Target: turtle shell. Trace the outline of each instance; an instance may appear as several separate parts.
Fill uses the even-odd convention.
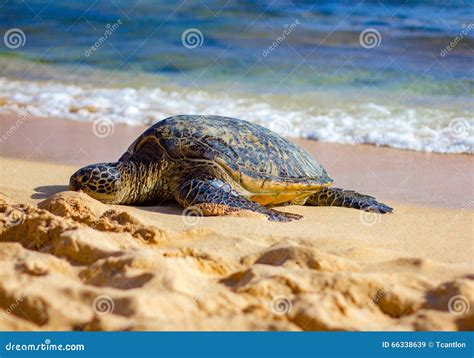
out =
[[[120,160],[152,161],[164,152],[170,158],[178,163],[183,160],[201,160],[211,161],[217,164],[225,170],[229,176],[249,192],[257,194],[311,192],[331,184],[332,180],[321,165],[307,153],[299,147],[268,129],[256,124],[233,118],[218,116],[188,115],[182,115],[167,118],[158,122],[144,132],[129,148]]]

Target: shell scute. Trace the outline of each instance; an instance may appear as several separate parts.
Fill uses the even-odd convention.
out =
[[[310,191],[322,186],[327,186],[333,182],[322,166],[301,148],[273,132],[259,125],[233,118],[217,116],[183,115],[168,118],[158,122],[142,134],[130,147],[120,160],[151,160],[164,153],[174,161],[189,161],[200,159],[214,162],[219,165],[235,180],[245,188],[253,192],[293,192]]]

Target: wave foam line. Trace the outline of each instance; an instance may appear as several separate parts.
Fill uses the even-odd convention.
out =
[[[288,110],[256,98],[240,98],[200,91],[193,92],[165,90],[158,88],[151,89],[115,88],[88,88],[51,82],[37,82],[15,81],[0,78],[0,112],[28,113],[38,116],[52,116],[81,121],[93,121],[104,118],[115,123],[122,123],[132,125],[148,125],[169,116],[181,114],[213,114],[240,118],[263,125],[284,136],[314,139],[322,141],[352,144],[371,144],[418,151],[446,153],[474,153],[473,119],[464,112],[451,112],[444,110],[428,108],[412,108],[400,106],[391,108],[373,103],[350,104],[345,107],[338,107],[321,110],[315,105],[299,110]],[[285,108],[296,108],[294,103]]]

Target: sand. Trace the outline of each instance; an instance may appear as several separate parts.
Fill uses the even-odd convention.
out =
[[[154,207],[137,207],[105,205],[81,193],[67,191],[68,177],[80,166],[91,162],[115,160],[143,128],[115,126],[112,136],[98,138],[93,135],[90,123],[78,123],[57,119],[30,118],[11,129],[20,120],[14,116],[0,116],[0,133],[10,133],[0,144],[0,330],[470,330],[474,329],[474,275],[472,161],[470,156],[434,155],[363,146],[357,147],[298,141],[311,153],[316,155],[339,185],[373,194],[396,209],[394,214],[381,216],[344,208],[286,207],[281,209],[304,215],[303,220],[287,223],[272,223],[261,217],[197,217],[183,215],[183,210],[172,203]]]

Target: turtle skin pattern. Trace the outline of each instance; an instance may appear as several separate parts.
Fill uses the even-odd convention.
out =
[[[352,190],[346,190],[338,188],[325,188],[309,197],[306,201],[305,205],[314,206],[335,206],[352,208],[370,212],[383,213],[387,213],[393,210],[391,207],[377,201],[374,197],[358,193]]]
[[[271,209],[261,205],[246,198],[235,191],[230,185],[219,180],[206,180],[192,179],[184,182],[180,188],[176,198],[179,203],[184,207],[188,207],[195,208],[200,215],[206,215],[210,216],[217,215],[228,215],[240,211],[249,211],[259,213],[267,216],[270,221],[275,221],[284,222],[302,218],[300,214],[286,213]]]
[[[173,194],[176,201],[184,207],[197,207],[203,215],[225,215],[241,211],[248,211],[265,214],[270,221],[289,221],[301,218],[300,215],[277,211],[255,201],[249,193],[283,196],[293,192],[299,195],[297,202],[289,199],[288,203],[317,206],[341,206],[382,213],[391,212],[392,208],[376,201],[373,197],[346,190],[335,188],[327,188],[333,181],[319,163],[299,147],[264,127],[234,118],[215,116],[182,115],[168,118],[157,123],[145,131],[118,160],[124,162],[129,161],[149,164],[165,158],[173,169],[166,178],[159,178]]]
[[[245,121],[227,117],[215,116],[193,116],[183,115],[167,118],[157,123],[144,132],[130,147],[120,160],[137,160],[151,162],[163,153],[176,162],[190,160],[203,159],[216,162],[225,167],[235,180],[241,182],[243,175],[253,180],[256,186],[265,183],[275,183],[307,185],[313,187],[330,184],[332,180],[320,164],[299,147],[266,128]]]

